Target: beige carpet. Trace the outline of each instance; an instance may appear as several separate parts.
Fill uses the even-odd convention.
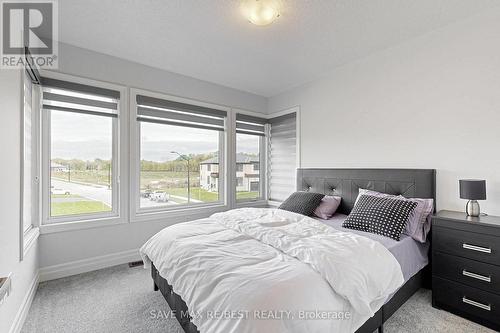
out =
[[[126,264],[57,280],[41,283],[39,287],[22,332],[27,333],[87,333],[91,332],[116,333],[120,332],[177,333],[183,332],[176,319],[166,318],[160,315],[169,310],[166,302],[158,291],[154,293],[150,273],[141,267],[129,268]],[[385,333],[436,332],[493,332],[483,327],[443,311],[437,310],[431,307],[430,290],[421,290],[393,315],[385,325]]]

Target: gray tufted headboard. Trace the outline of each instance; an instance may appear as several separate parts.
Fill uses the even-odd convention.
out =
[[[425,198],[433,198],[435,203],[436,195],[436,188],[435,184],[436,172],[434,169],[308,169],[304,168],[302,169],[297,169],[297,190],[302,191],[308,191],[320,193],[327,195],[337,195],[342,197],[342,202],[339,208],[339,213],[348,214],[352,209],[360,188],[396,195],[402,195],[406,197]]]

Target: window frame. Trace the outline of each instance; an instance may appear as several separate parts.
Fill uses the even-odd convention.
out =
[[[49,224],[44,219],[48,210],[47,196],[50,195],[50,163],[49,148],[47,144],[49,139],[46,119],[42,127],[43,116],[47,113],[41,112],[37,124],[38,132],[37,155],[39,159],[37,164],[38,172],[40,179],[37,193],[39,197],[36,206],[39,213],[36,230],[45,233],[61,232],[136,222],[150,221],[154,222],[169,218],[180,220],[202,218],[216,212],[242,207],[264,207],[268,205],[267,196],[267,145],[268,133],[266,127],[266,136],[262,137],[260,151],[260,198],[236,200],[236,113],[243,113],[265,119],[270,118],[269,115],[172,95],[101,81],[55,72],[40,70],[41,76],[61,80],[115,90],[120,92],[119,108],[119,115],[114,136],[116,146],[113,157],[118,166],[114,166],[114,180],[118,181],[115,187],[118,194],[117,206],[117,215],[104,217],[99,214],[93,216],[87,215],[72,215],[57,223]],[[212,203],[181,205],[167,209],[143,212],[136,212],[138,206],[135,197],[139,195],[139,186],[140,179],[137,174],[140,163],[139,144],[140,134],[138,130],[136,96],[138,94],[222,110],[226,112],[225,131],[220,131],[219,154],[221,170],[219,170],[219,201]]]
[[[232,179],[234,179],[234,192],[235,208],[242,206],[248,206],[254,204],[258,204],[262,202],[267,202],[267,193],[268,195],[267,186],[268,186],[267,179],[267,167],[268,151],[267,153],[269,134],[269,127],[267,123],[264,127],[264,136],[255,135],[260,137],[259,142],[259,197],[253,198],[238,199],[236,188],[237,186],[236,175],[238,171],[235,162],[235,170]],[[268,119],[270,115],[259,114],[259,113],[238,109],[240,110],[234,110],[234,117],[238,113],[264,119]],[[237,141],[236,124],[234,127],[234,140],[235,148],[234,153],[236,157],[238,152]],[[263,164],[265,167],[261,168]]]
[[[126,222],[125,218],[127,213],[125,209],[127,197],[126,189],[127,177],[120,176],[127,173],[127,148],[125,143],[126,135],[127,119],[127,110],[126,103],[128,96],[126,87],[118,85],[64,74],[45,71],[41,71],[41,76],[44,77],[92,86],[115,90],[120,93],[120,98],[118,101],[118,117],[112,119],[112,212],[67,215],[59,217],[51,217],[50,214],[50,174],[51,148],[50,115],[52,111],[46,112],[40,109],[41,143],[41,183],[40,190],[41,194],[40,201],[41,207],[40,226],[42,231],[56,231],[67,230],[68,227],[80,228],[90,226],[97,226],[122,223]]]
[[[189,211],[202,213],[212,211],[219,211],[230,206],[228,198],[227,185],[227,156],[228,138],[230,131],[229,121],[231,109],[225,106],[218,105],[166,94],[135,88],[130,88],[129,101],[130,141],[130,180],[130,202],[129,206],[130,222],[136,222],[159,219],[178,215],[182,215]],[[141,142],[141,122],[137,120],[137,105],[136,96],[140,95],[193,105],[212,108],[227,112],[227,116],[225,119],[224,131],[219,131],[219,200],[207,203],[194,203],[178,205],[140,208],[140,170],[141,154],[140,150]]]
[[[40,234],[39,223],[39,176],[39,159],[40,155],[39,144],[39,124],[40,96],[39,89],[35,88],[36,84],[31,82],[31,112],[30,127],[31,131],[30,136],[30,149],[31,151],[30,160],[31,167],[30,176],[27,180],[24,171],[24,163],[26,156],[26,121],[25,94],[26,82],[31,79],[26,71],[23,67],[20,71],[21,104],[20,113],[20,208],[19,233],[20,247],[19,258],[22,262]],[[26,205],[24,193],[25,185],[26,180],[31,182],[30,190],[31,192],[30,203]],[[26,208],[30,209],[31,224],[26,228],[24,217],[24,212]]]

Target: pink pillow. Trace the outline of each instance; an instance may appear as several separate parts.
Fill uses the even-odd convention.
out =
[[[369,195],[379,197],[386,197],[416,202],[418,204],[411,214],[403,233],[422,243],[426,243],[426,238],[431,226],[431,219],[434,206],[433,199],[407,198],[400,195],[399,196],[387,194],[360,188],[358,198],[356,199],[356,203],[361,195]]]
[[[341,201],[341,197],[339,196],[324,196],[320,204],[314,211],[314,215],[320,218],[324,219],[328,219],[332,217],[335,213],[339,206]]]

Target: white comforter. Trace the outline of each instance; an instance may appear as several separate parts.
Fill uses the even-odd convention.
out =
[[[389,251],[378,242],[352,233],[340,232],[311,218],[281,210],[253,208],[243,208],[215,214],[208,218],[169,226],[154,236],[139,250],[147,268],[153,262],[161,275],[172,285],[174,292],[181,296],[188,306],[193,322],[201,332],[353,332],[358,328],[382,306],[385,300],[403,284],[403,276],[399,264]]]

